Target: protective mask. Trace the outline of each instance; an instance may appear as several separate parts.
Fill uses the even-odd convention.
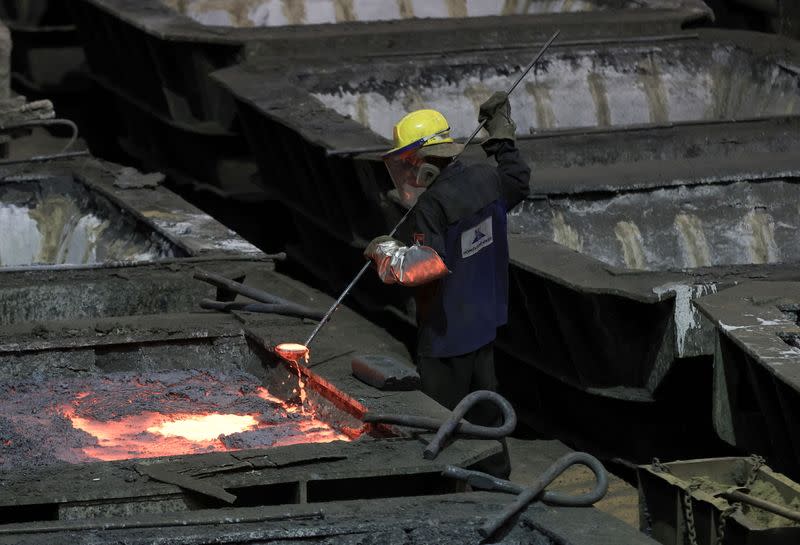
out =
[[[440,175],[440,169],[434,165],[429,163],[424,163],[419,168],[418,173],[417,171],[416,187],[426,188]]]

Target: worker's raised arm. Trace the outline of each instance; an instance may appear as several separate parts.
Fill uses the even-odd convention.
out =
[[[510,106],[507,95],[502,92],[497,92],[481,105],[479,116],[481,122],[485,121],[484,127],[490,136],[482,145],[487,155],[495,157],[498,165],[500,191],[508,210],[512,209],[529,195],[530,168],[522,158],[515,144],[516,126],[510,116]]]

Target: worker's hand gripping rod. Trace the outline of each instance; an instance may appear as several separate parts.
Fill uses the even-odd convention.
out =
[[[321,329],[330,319],[332,315],[344,299],[370,266],[369,260],[360,270],[319,322],[305,343],[307,349]],[[537,55],[519,76],[505,94],[510,95],[529,72],[542,57],[553,42],[561,32],[557,30],[543,46]],[[412,205],[406,212],[388,235],[393,237],[397,231],[410,215],[414,208]],[[470,144],[486,123],[488,119],[483,119],[465,142],[464,149]]]

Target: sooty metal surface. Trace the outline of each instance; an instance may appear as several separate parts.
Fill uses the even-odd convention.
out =
[[[519,136],[553,129],[607,127],[699,121],[734,120],[794,114],[800,97],[797,74],[731,43],[690,40],[669,41],[663,44],[615,45],[559,48],[557,44],[510,99]],[[408,112],[425,107],[445,112],[454,137],[466,138],[474,127],[479,105],[498,89],[507,89],[517,76],[516,65],[528,60],[515,51],[496,56],[465,57],[453,59],[418,59],[414,62],[385,63],[378,71],[365,70],[362,66],[315,71],[298,77],[299,83],[326,106],[346,118],[350,118],[383,137],[390,140],[394,123]]]
[[[419,18],[455,18],[488,16],[587,12],[601,10],[667,9],[684,8],[701,14],[707,12],[708,7],[700,0],[648,0],[640,1],[618,0],[531,0],[500,3],[477,0],[410,0],[399,2],[392,0],[358,0],[347,2],[332,0],[298,0],[289,4],[275,0],[162,0],[165,5],[204,25],[242,27],[271,27],[278,26],[380,21]]]
[[[0,188],[0,267],[41,264],[91,264],[107,262],[138,262],[176,256],[182,252],[160,234],[149,230],[129,214],[74,179],[53,178],[47,179],[1,183]]]
[[[792,233],[796,225],[797,161],[796,114],[799,48],[788,40],[751,33],[702,30],[644,44],[620,41],[593,45],[558,44],[514,99],[521,152],[533,169],[530,199],[511,213],[511,305],[509,326],[500,333],[500,344],[507,352],[566,383],[595,394],[649,402],[677,360],[713,354],[713,328],[692,308],[691,299],[728,287],[753,273],[775,279],[795,277],[798,248]],[[480,101],[512,77],[527,57],[523,50],[389,60],[376,69],[354,62],[276,74],[268,65],[253,63],[214,74],[238,97],[242,121],[268,189],[294,210],[300,241],[288,251],[335,290],[341,289],[363,261],[358,248],[378,234],[387,232],[404,211],[394,203],[384,165],[374,155],[358,151],[388,149],[387,128],[404,112],[427,105],[440,108],[462,136],[472,127]],[[367,279],[355,296],[374,308],[389,306],[401,315],[414,315],[406,294]],[[743,67],[723,76],[723,60]],[[467,161],[482,160],[477,149],[464,156]],[[336,260],[319,248],[335,250]]]
[[[53,542],[88,543],[125,543],[129,545],[149,545],[160,540],[179,545],[204,545],[222,542],[234,545],[257,542],[263,544],[334,545],[364,543],[378,543],[388,545],[459,545],[481,541],[478,529],[483,521],[500,513],[511,499],[500,493],[473,492],[455,494],[332,502],[322,505],[205,510],[183,515],[179,520],[165,515],[147,517],[148,528],[136,528],[130,523],[126,529],[118,528],[119,519],[107,520],[102,532],[92,529],[79,530],[82,522],[43,523],[38,525],[40,532],[14,533],[13,528],[0,537],[0,543],[20,545],[48,544]],[[510,545],[656,545],[655,541],[619,520],[593,509],[577,508],[554,508],[538,505],[524,512],[501,542]],[[19,529],[30,529],[33,524],[14,526]]]
[[[779,282],[771,283],[753,281],[699,300],[695,303],[716,328],[716,346],[714,354],[714,383],[715,393],[713,411],[715,429],[721,438],[747,452],[754,452],[765,455],[771,464],[797,478],[800,474],[800,421],[800,341],[800,282]]]

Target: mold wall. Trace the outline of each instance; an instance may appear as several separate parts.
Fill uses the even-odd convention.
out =
[[[590,127],[612,127],[698,121],[730,120],[794,114],[800,105],[797,74],[777,64],[758,62],[749,54],[733,46],[700,44],[662,46],[555,50],[531,74],[511,98],[512,112],[520,136],[538,131]],[[474,64],[444,65],[432,63],[402,64],[376,76],[353,75],[351,81],[327,85],[325,80],[309,82],[314,96],[326,106],[387,138],[391,137],[393,124],[408,112],[423,108],[438,109],[448,118],[455,137],[466,137],[474,129],[480,104],[496,90],[509,88],[520,70],[507,60],[501,65]]]
[[[613,9],[628,9],[649,8],[658,9],[691,6],[702,10],[703,4],[698,1],[650,0],[645,2],[630,0],[508,0],[504,1],[470,0],[162,0],[165,5],[203,24],[212,26],[249,27],[270,27],[277,26],[379,21],[419,18],[454,18],[530,14],[569,13]]]

